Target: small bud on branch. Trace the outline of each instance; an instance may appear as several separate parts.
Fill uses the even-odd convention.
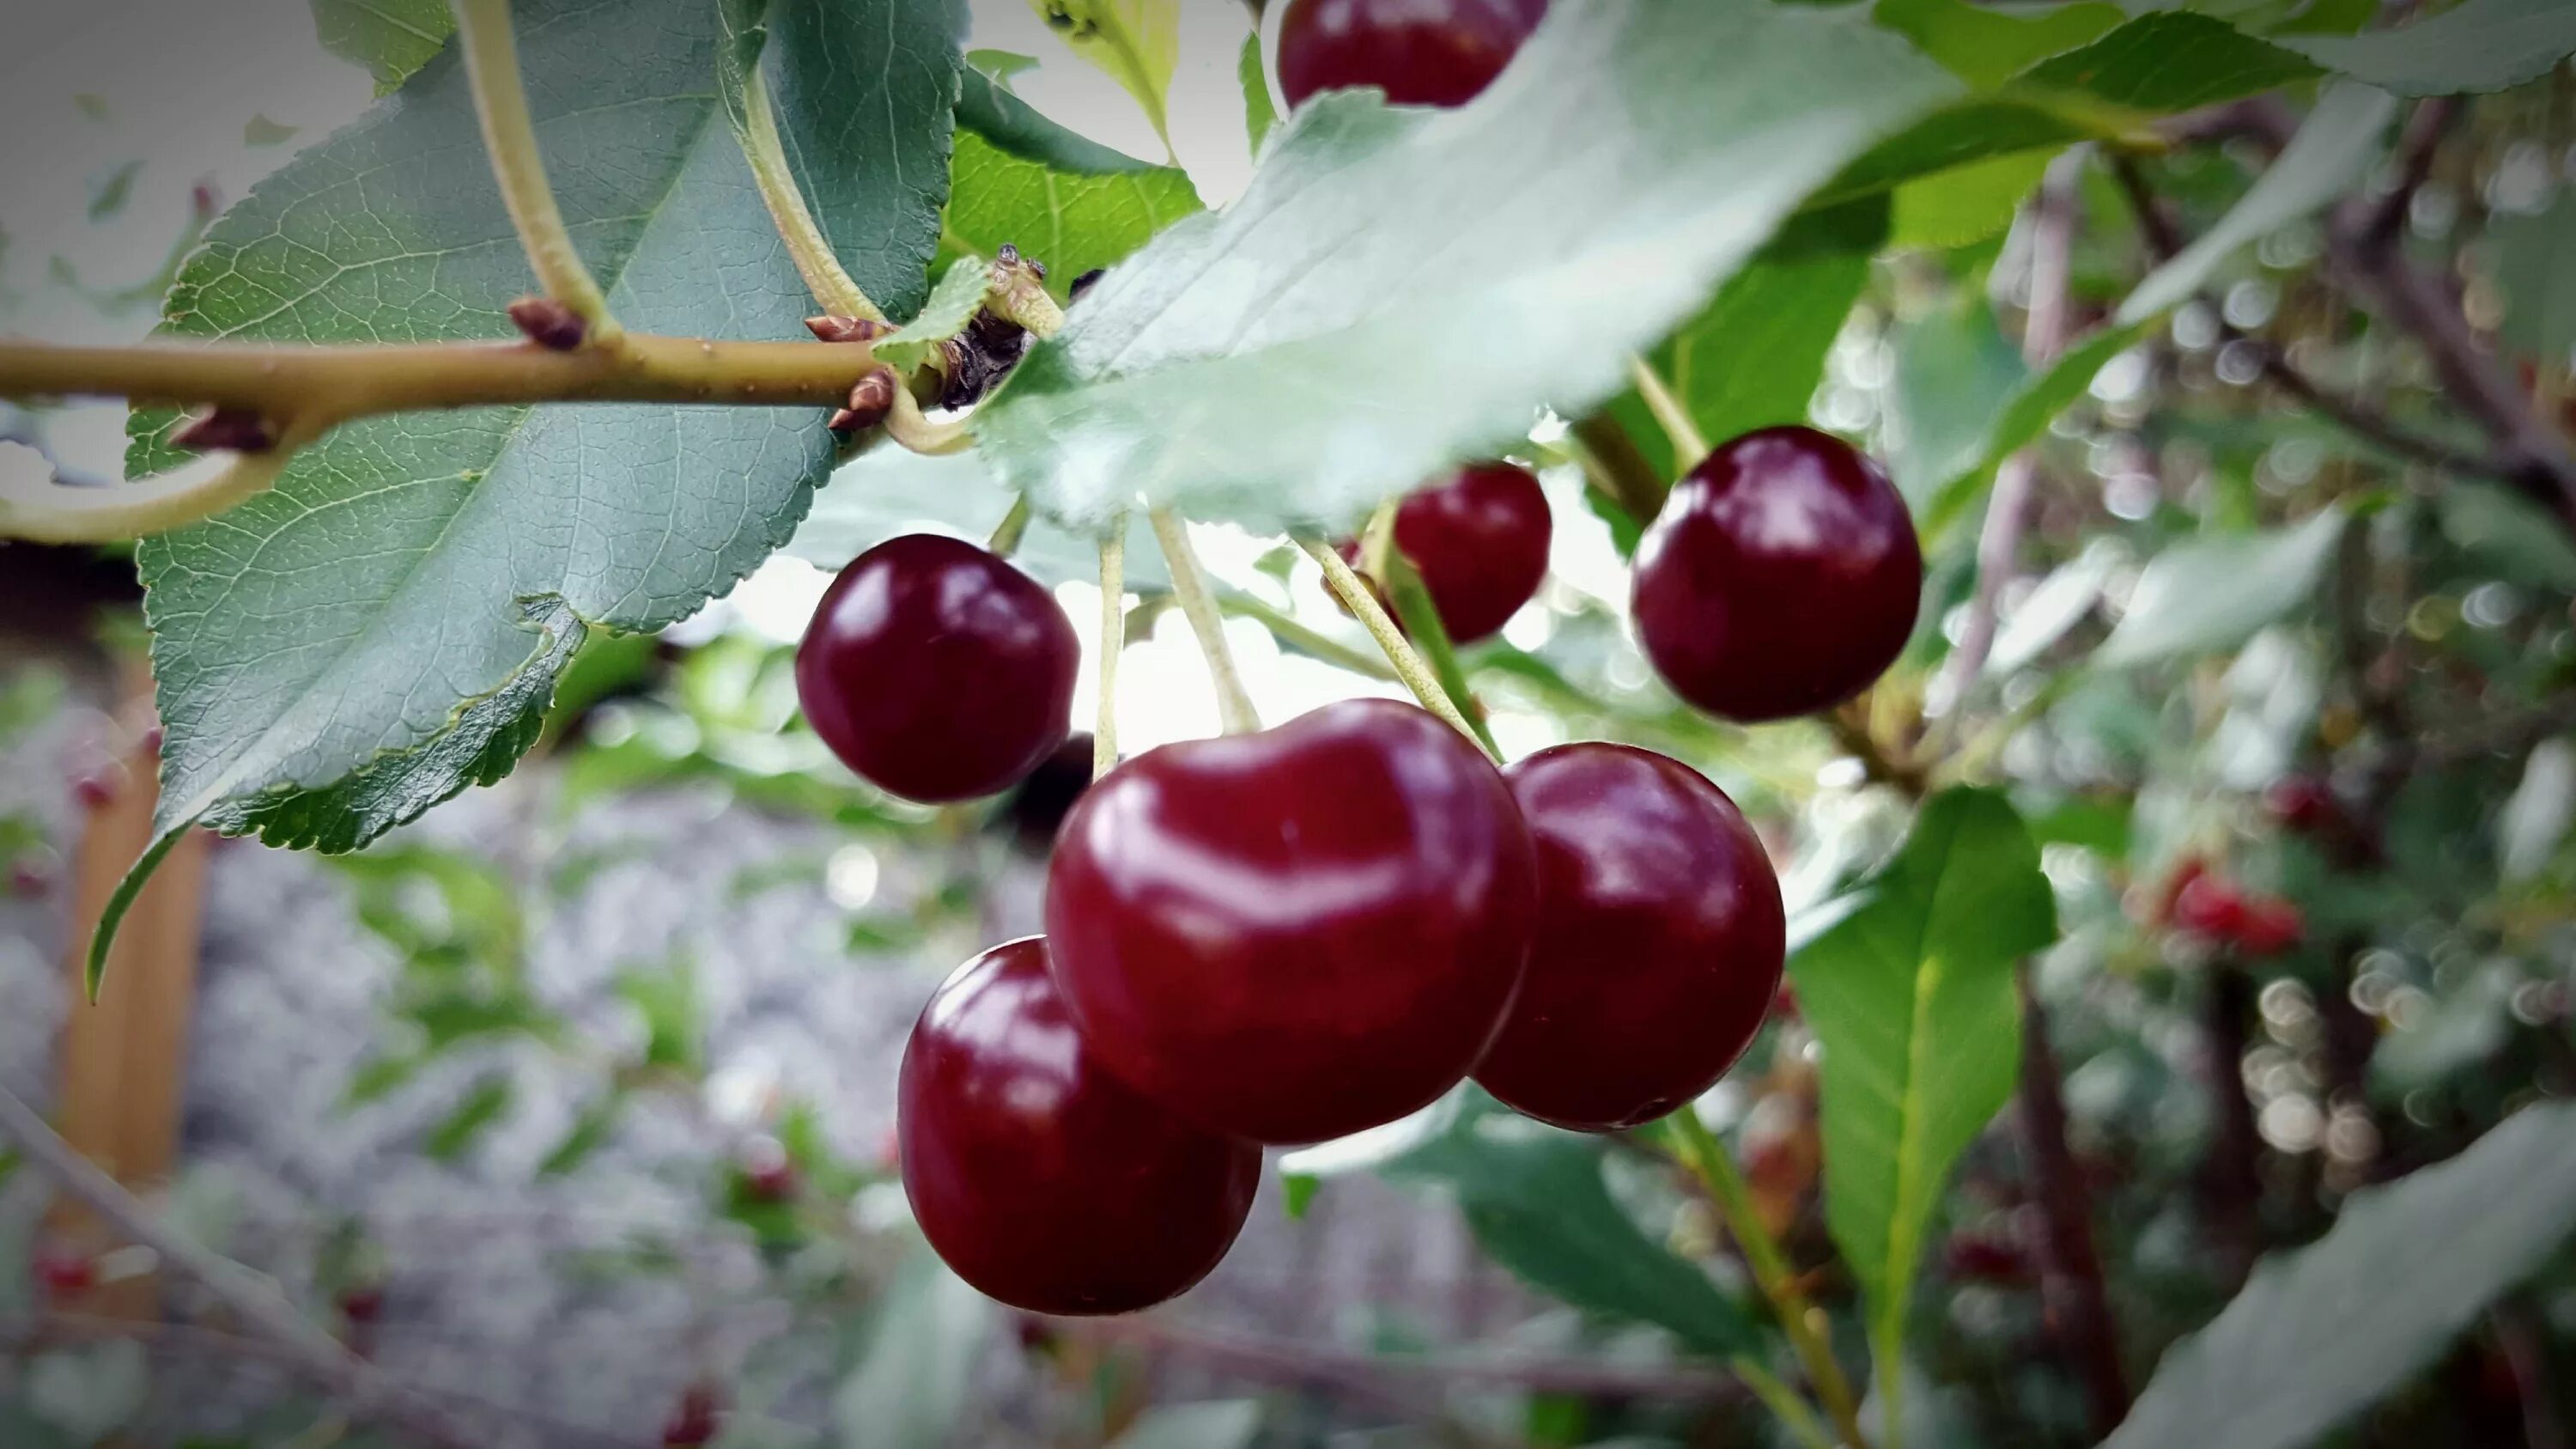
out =
[[[589,332],[583,318],[566,304],[552,298],[531,296],[519,299],[509,304],[506,310],[512,321],[530,342],[552,351],[568,352],[579,349]]]

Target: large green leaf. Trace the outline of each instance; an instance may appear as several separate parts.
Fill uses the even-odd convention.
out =
[[[2550,207],[2539,214],[2497,216],[2488,225],[2496,258],[2496,280],[2506,297],[2499,330],[2506,341],[2550,367],[2576,368],[2576,187],[2561,187]]]
[[[876,1302],[872,1327],[853,1369],[834,1391],[833,1410],[841,1449],[938,1449],[956,1442],[957,1427],[969,1404],[975,1370],[1000,1317],[993,1304],[952,1274],[926,1247],[905,1260]]]
[[[1496,1111],[1483,1099],[1428,1141],[1412,1146],[1378,1170],[1390,1178],[1438,1183],[1452,1193],[1477,1240],[1495,1260],[1540,1291],[1587,1311],[1661,1325],[1693,1350],[1724,1356],[1752,1346],[1753,1328],[1740,1310],[1697,1268],[1646,1237],[1606,1189],[1601,1142]]]
[[[2001,794],[1956,788],[1926,802],[1905,845],[1886,866],[1836,902],[1788,963],[1803,1012],[1822,1046],[1820,1129],[1825,1152],[1827,1225],[1867,1300],[1872,1341],[1884,1374],[1899,1364],[1898,1343],[1924,1238],[1952,1164],[2010,1096],[2017,1076],[2021,1043],[2013,964],[2055,939],[2054,900],[2028,829]]]
[[[1108,277],[978,419],[978,437],[1001,475],[1059,517],[1091,524],[1141,500],[1256,526],[1339,521],[1449,463],[1520,437],[1542,403],[1576,416],[1620,389],[1628,356],[1686,319],[1822,184],[1866,148],[1959,92],[1955,79],[1861,16],[1742,0],[1603,0],[1555,9],[1520,61],[1476,101],[1455,113],[1390,109],[1367,91],[1318,98],[1275,135],[1247,194],[1224,213],[1182,222]]]
[[[2396,111],[2396,101],[2384,91],[2348,82],[2329,88],[2280,154],[2224,217],[2139,284],[2121,306],[2115,320],[2121,323],[2145,322],[2199,293],[2215,269],[2238,250],[2287,224],[2320,210],[2356,184],[2380,152],[2383,133]]]
[[[2347,517],[2330,508],[2292,528],[2193,540],[2158,553],[2141,574],[2119,624],[2094,657],[2103,666],[2124,667],[2234,647],[2311,598],[2333,555]]]
[[[1010,90],[1004,82],[983,70],[970,68],[963,73],[956,113],[957,125],[976,134],[1007,155],[1061,172],[1089,176],[1165,170],[1099,143],[1049,119]]]
[[[2028,375],[1994,413],[1980,445],[1967,453],[1967,464],[1931,491],[1917,510],[1919,527],[1927,538],[1944,534],[1981,497],[2006,458],[2038,439],[2060,413],[2086,393],[2102,368],[2145,336],[2145,324],[2104,327],[2070,347],[2047,369]]]
[[[2326,1235],[2310,1247],[2265,1259],[2244,1291],[2204,1329],[2167,1352],[2155,1376],[2104,1449],[2295,1449],[2315,1442],[2431,1365],[2490,1301],[2536,1271],[2576,1225],[2576,1107],[2550,1103],[2529,1108],[2501,1123],[2456,1158],[2351,1197]]]
[[[453,15],[447,0],[309,0],[318,37],[325,50],[366,67],[375,79],[379,96],[392,92],[441,50],[453,30]]]
[[[588,405],[388,417],[344,428],[298,458],[275,488],[204,525],[146,541],[139,550],[167,743],[159,822],[165,841],[193,820],[287,844],[348,850],[468,785],[498,778],[534,738],[553,679],[593,624],[647,632],[684,617],[745,573],[787,536],[831,462],[831,438],[806,411]],[[566,220],[623,321],[640,330],[791,339],[809,305],[716,100],[719,15],[693,0],[529,0],[519,16],[537,126]],[[463,69],[451,53],[429,63],[393,101],[278,171],[216,225],[170,295],[168,335],[334,343],[508,337],[504,306],[531,286],[527,266],[488,170]],[[937,118],[906,117],[917,135],[944,134],[951,55],[928,48],[877,62],[877,110],[936,97]],[[857,248],[850,261],[872,292],[917,298],[926,281],[892,253]],[[160,439],[166,417],[139,416],[129,466],[141,474],[179,461]],[[903,192],[921,225],[934,225],[944,155],[915,161],[935,181]],[[878,0],[877,31],[911,7]]]
[[[2406,95],[2481,93],[2505,89],[2543,76],[2576,48],[2576,7],[2559,0],[2466,0],[2462,4],[2395,29],[2352,35],[2283,36],[2278,41],[2330,70]]]
[[[1121,261],[1170,224],[1203,209],[1187,174],[1175,168],[1148,166],[1106,151],[1123,164],[1090,173],[1024,157],[968,128],[957,135],[945,240],[953,251],[992,257],[1007,243],[1049,267],[1048,286],[1061,296],[1075,278]]]
[[[1157,134],[1168,140],[1167,98],[1179,57],[1180,0],[1028,0],[1031,6],[1075,53],[1108,75],[1135,97]]]
[[[990,537],[1009,512],[1015,496],[995,479],[979,457],[971,453],[939,456],[917,454],[891,445],[879,445],[841,469],[816,497],[809,515],[786,546],[789,554],[835,572],[864,550],[902,533],[938,531],[978,542]],[[1088,533],[1069,531],[1042,518],[1033,518],[1012,558],[1015,565],[1048,585],[1099,579],[1098,540]],[[1130,519],[1123,569],[1130,589],[1140,592],[1167,591],[1170,579],[1148,521],[1139,515]]]
[[[1897,336],[1891,408],[1903,429],[1890,461],[1896,482],[1914,508],[1922,509],[1943,485],[1980,464],[1996,421],[2031,377],[2019,349],[2003,333],[1990,304],[1973,293],[1911,322]]]
[[[1980,89],[1996,86],[2040,60],[2081,47],[2127,19],[2118,5],[2089,0],[2018,14],[1962,0],[1877,0],[1873,12],[1877,23],[1907,36],[1923,51]]]
[[[1894,193],[1890,245],[1902,248],[1941,249],[1966,246],[1989,239],[2008,228],[2024,200],[2037,188],[2058,152],[2044,148],[2011,153],[1951,168],[1898,186]]]

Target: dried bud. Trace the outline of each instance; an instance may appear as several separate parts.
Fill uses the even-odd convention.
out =
[[[1069,296],[1077,301],[1088,292],[1105,274],[1106,268],[1098,268],[1082,274],[1074,279],[1069,288]]]
[[[551,297],[524,297],[508,305],[507,311],[512,321],[529,341],[548,350],[566,352],[578,349],[586,335],[586,323],[569,306]]]
[[[881,425],[894,406],[899,380],[891,367],[878,367],[862,377],[849,394],[848,405],[834,414],[828,425],[831,431],[846,437]]]
[[[192,419],[173,433],[171,442],[178,447],[199,451],[226,450],[247,453],[265,452],[276,445],[276,433],[262,416],[252,410],[218,407]]]
[[[805,319],[805,324],[818,340],[829,343],[872,342],[895,330],[888,324],[877,320],[825,315]]]
[[[994,263],[995,269],[1004,271],[1024,270],[1040,281],[1044,281],[1049,271],[1043,263],[1033,258],[1024,257],[1013,244],[1005,243],[998,249]]]

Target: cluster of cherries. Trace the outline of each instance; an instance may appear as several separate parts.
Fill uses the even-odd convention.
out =
[[[1785,928],[1777,878],[1759,840],[1728,796],[1687,766],[1644,750],[1594,741],[1544,749],[1500,771],[1463,735],[1412,704],[1363,699],[1328,705],[1270,730],[1162,746],[1121,764],[1092,785],[1064,820],[1048,868],[1044,935],[999,946],[963,966],[931,997],[904,1054],[898,1103],[903,1177],[923,1232],[958,1274],[991,1296],[1036,1313],[1099,1314],[1144,1308],[1191,1286],[1228,1250],[1250,1210],[1264,1146],[1309,1143],[1377,1127],[1420,1109],[1469,1076],[1510,1107],[1562,1128],[1609,1132],[1648,1123],[1708,1090],[1753,1039],[1780,988]],[[1912,524],[1882,469],[1840,441],[1800,427],[1750,433],[1715,453],[1677,486],[1637,550],[1631,606],[1645,651],[1675,691],[1709,711],[1746,722],[1800,714],[1857,693],[1891,662],[1910,633],[1922,580]],[[1065,743],[1079,649],[1074,629],[1044,587],[984,548],[916,534],[883,543],[849,564],[827,592],[797,656],[798,686],[809,721],[852,769],[899,796],[945,802],[1007,789]],[[1551,518],[1535,478],[1511,464],[1481,464],[1403,500],[1393,534],[1453,636],[1486,636],[1535,594],[1545,571]]]
[[[921,1228],[948,1265],[985,1294],[1034,1313],[1109,1314],[1150,1306],[1194,1285],[1228,1250],[1250,1211],[1265,1145],[1304,1144],[1371,1129],[1421,1109],[1469,1076],[1513,1109],[1566,1129],[1609,1132],[1648,1123],[1707,1091],[1752,1041],[1780,989],[1786,934],[1778,880],[1759,840],[1728,796],[1684,764],[1608,742],[1550,747],[1499,771],[1464,735],[1408,703],[1333,703],[1271,730],[1167,745],[1120,764],[1083,793],[1057,834],[1046,883],[1045,935],[994,947],[938,987],[912,1032],[900,1071],[901,1173]],[[1800,715],[1857,694],[1893,661],[1911,633],[1923,579],[1913,525],[1883,469],[1835,438],[1792,426],[1736,438],[1675,486],[1634,559],[1632,615],[1646,655],[1677,694],[1712,713],[1748,723]],[[999,792],[1064,746],[1079,653],[1075,631],[1044,587],[989,551],[949,538],[914,534],[882,543],[853,561],[828,589],[797,656],[797,682],[808,721],[846,764],[892,794],[939,803]],[[1459,105],[1489,84],[1545,13],[1547,0],[1292,0],[1281,26],[1279,73],[1292,104],[1319,90],[1374,85],[1398,103]],[[1489,636],[1534,596],[1546,572],[1551,526],[1545,497],[1528,471],[1500,462],[1473,466],[1402,501],[1392,534],[1454,640]]]

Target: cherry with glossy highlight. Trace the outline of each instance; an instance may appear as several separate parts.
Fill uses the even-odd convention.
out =
[[[1548,0],[1291,0],[1280,26],[1277,65],[1282,90],[1292,108],[1320,91],[1375,86],[1395,104],[1455,107],[1475,98],[1500,74],[1547,13]]]

